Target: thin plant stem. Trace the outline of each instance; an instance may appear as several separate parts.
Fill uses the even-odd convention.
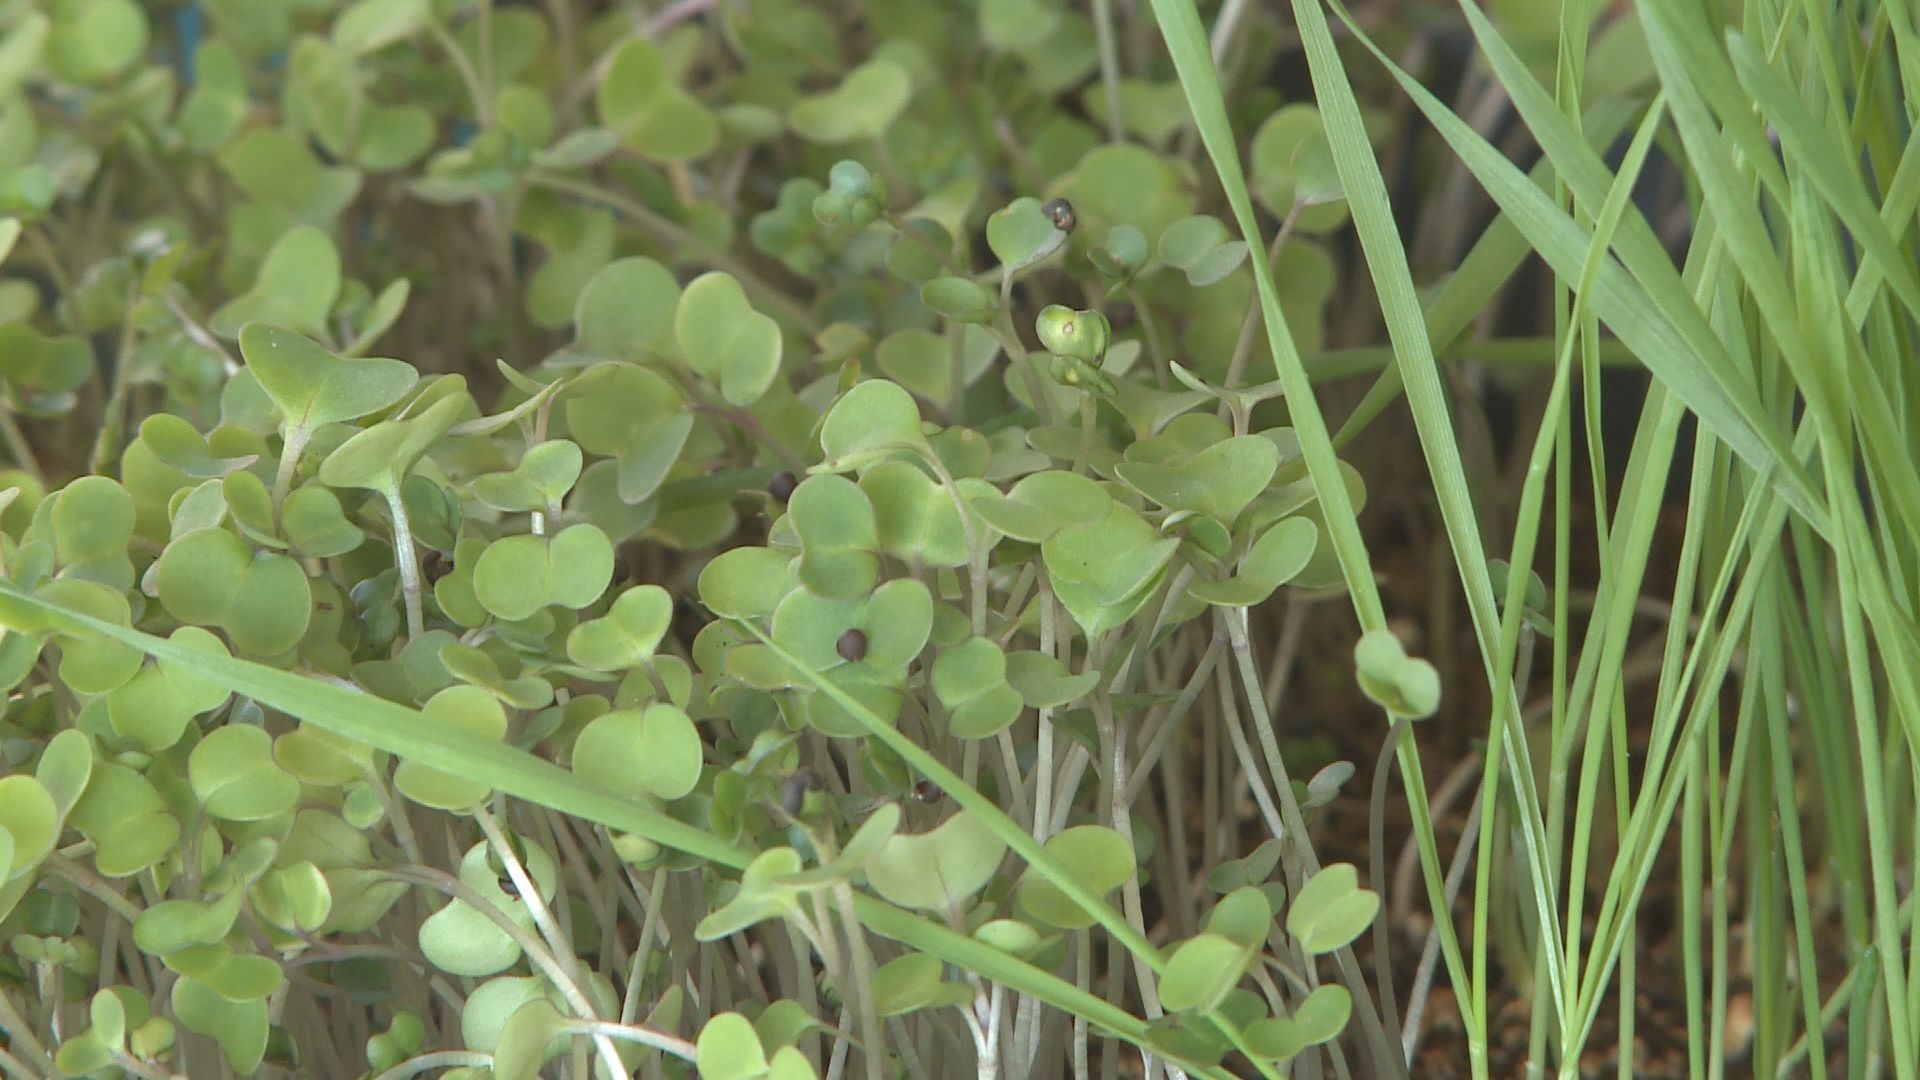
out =
[[[1010,362],[1019,368],[1028,387],[1034,410],[1044,424],[1052,424],[1052,403],[1037,365],[1019,337],[1013,323],[1011,290],[1013,274],[1009,271],[1002,274],[1000,289],[1000,314],[989,327],[999,340]]]
[[[115,1050],[112,1054],[113,1063],[130,1074],[141,1077],[145,1080],[177,1080],[178,1075],[152,1066],[122,1050]]]
[[[971,277],[970,273],[955,261],[950,251],[942,248],[921,232],[897,212],[888,209],[883,215],[888,224],[892,225],[898,234],[907,238],[930,255],[950,274],[961,277]]]
[[[1165,391],[1170,385],[1170,359],[1162,344],[1163,339],[1160,333],[1150,305],[1134,284],[1130,281],[1126,286],[1126,295],[1140,324],[1154,372],[1158,388]]]
[[[45,865],[56,874],[66,879],[79,889],[97,900],[130,925],[139,919],[142,910],[114,888],[108,882],[79,863],[55,851],[46,857]]]
[[[554,29],[555,52],[558,59],[560,86],[571,85],[577,77],[579,60],[577,50],[575,14],[570,0],[541,0]]]
[[[854,1020],[852,1007],[843,1005],[834,1040],[826,1073],[826,1080],[837,1080],[844,1075],[845,1061],[852,1042],[851,1031]]]
[[[1232,390],[1237,387],[1251,353],[1262,318],[1260,303],[1256,299],[1249,306],[1243,320],[1222,384],[1223,389]],[[1293,231],[1305,204],[1296,201],[1284,218],[1268,248],[1265,257],[1270,267],[1275,263]],[[1219,414],[1225,419],[1229,409],[1229,402],[1222,400]]]
[[[480,84],[492,97],[495,84],[494,61],[493,11],[495,0],[480,0],[476,16]]]
[[[675,0],[647,19],[641,30],[642,35],[648,38],[656,38],[678,24],[701,15],[717,6],[718,0]]]
[[[1216,16],[1214,26],[1209,39],[1213,62],[1218,67],[1224,66],[1228,50],[1238,32],[1250,5],[1248,0],[1225,0]]]
[[[965,335],[960,333],[953,333],[948,336],[949,366],[948,375],[949,379],[946,406],[948,421],[955,426],[966,426],[966,395],[967,387],[965,358]]]
[[[219,340],[185,309],[176,297],[168,295],[163,298],[167,308],[179,322],[182,329],[193,342],[208,352],[220,358],[224,370],[229,377],[239,372],[242,366]]]
[[[4,1030],[9,1037],[14,1047],[23,1052],[30,1062],[47,1076],[57,1075],[52,1058],[36,1036],[35,1032],[18,1011],[10,994],[0,989],[0,1030]]]
[[[863,1057],[868,1080],[883,1080],[886,1075],[886,1060],[877,1005],[873,995],[874,962],[864,931],[853,909],[851,888],[843,882],[833,889],[835,905],[847,937],[847,950],[851,954],[855,1003],[864,1042]]]
[[[1080,436],[1075,457],[1070,470],[1075,473],[1084,473],[1089,465],[1095,438],[1097,404],[1093,394],[1082,392],[1079,407]]]
[[[378,1074],[373,1080],[408,1080],[412,1077],[439,1070],[459,1068],[487,1068],[493,1063],[491,1055],[469,1051],[437,1051],[410,1058]]]
[[[492,127],[493,98],[480,73],[457,40],[438,20],[428,19],[428,32],[453,64],[466,91],[478,125],[483,129]]]
[[[646,894],[647,900],[646,912],[629,966],[629,972],[619,1020],[624,1024],[631,1024],[639,1016],[640,993],[652,947],[665,911],[664,892],[667,871],[664,865],[655,870]]]
[[[507,872],[536,927],[554,951],[555,957],[578,986],[581,981],[578,966],[568,944],[568,937],[556,923],[554,917],[506,833],[490,811],[477,805],[473,814],[495,855]]]
[[[1115,38],[1112,0],[1092,0],[1093,21],[1107,117],[1109,142],[1120,143],[1125,141],[1126,131],[1120,81],[1121,77],[1120,64]]]
[[[567,1023],[561,1030],[600,1038],[609,1038],[647,1046],[689,1061],[695,1059],[695,1048],[692,1043],[642,1025],[594,1020]]]
[[[476,890],[451,875],[425,866],[391,867],[377,872],[380,876],[436,890],[477,910],[494,925],[514,939],[534,966],[550,980],[577,1017],[587,1020],[598,1020],[592,1004],[568,970],[539,937],[508,916]],[[595,1035],[594,1040],[604,1062],[616,1076],[625,1074],[624,1066],[607,1035]],[[502,859],[511,873],[517,871],[516,884],[524,897],[537,894],[523,867],[507,852]]]
[[[16,466],[34,479],[43,489],[46,485],[46,479],[30,443],[18,425],[12,404],[0,401],[0,439],[4,441]]]
[[[100,424],[89,459],[90,471],[97,474],[109,472],[127,427],[128,397],[132,382],[132,349],[136,325],[130,314],[122,322],[114,359],[115,369],[109,396],[101,415]],[[129,312],[138,295],[130,295],[127,299]]]
[[[938,455],[930,452],[920,455],[947,493],[957,515],[968,556],[970,623],[974,636],[984,636],[987,630],[988,550],[982,539],[971,508],[962,499],[956,480]]]
[[[418,639],[424,631],[423,589],[418,556],[403,498],[397,484],[388,484],[382,491],[391,515],[395,559],[401,581],[403,602],[407,621],[409,641]]]
[[[1262,685],[1253,664],[1244,609],[1221,610],[1219,617],[1224,626],[1250,712],[1251,721],[1264,753],[1285,829],[1291,841],[1287,848],[1297,865],[1298,883],[1321,869],[1281,755],[1272,720],[1267,711]],[[1335,960],[1357,1009],[1362,1027],[1374,1052],[1376,1068],[1385,1069],[1390,1076],[1404,1076],[1404,1067],[1399,1054],[1386,1045],[1386,1037],[1371,995],[1360,978],[1350,947],[1341,948]],[[1250,769],[1249,779],[1258,787],[1258,771]],[[1443,913],[1435,913],[1436,925],[1446,920]]]
[[[295,425],[283,429],[282,449],[277,463],[274,484],[270,494],[276,517],[291,491],[294,476],[310,435],[310,430],[303,425]]]
[[[1138,800],[1153,774],[1153,768],[1165,750],[1180,722],[1190,711],[1202,692],[1224,650],[1224,640],[1217,636],[1211,638],[1192,675],[1177,698],[1163,714],[1140,756],[1133,775],[1129,780],[1125,798],[1129,804]]]
[[[1055,733],[1050,708],[1039,708],[1036,721],[1036,756],[1032,772],[1033,808],[1030,827],[1036,841],[1044,843],[1051,834],[1053,788],[1052,782],[1055,748]],[[1013,1042],[1014,1059],[1025,1070],[1031,1070],[1038,1049],[1040,1001],[1027,995],[1021,995],[1016,1006]],[[1042,656],[1054,657],[1059,647],[1055,631],[1055,610],[1053,594],[1045,581],[1040,581],[1037,601],[1040,607],[1039,649]]]
[[[1084,1019],[1076,1017],[1073,1025],[1072,1042],[1072,1067],[1075,1080],[1091,1080],[1089,1065],[1089,1028]],[[1075,984],[1084,990],[1091,986],[1092,971],[1090,935],[1084,930],[1073,935],[1072,944],[1075,961]]]
[[[1436,930],[1430,930],[1417,963],[1402,1027],[1401,1044],[1405,1062],[1410,1068],[1419,1040],[1423,1014],[1432,989],[1440,948],[1440,936]],[[1477,843],[1483,804],[1477,799],[1471,803],[1459,845],[1446,877],[1446,894],[1450,902],[1447,914],[1440,917],[1451,918],[1451,901],[1457,897],[1471,862],[1469,858]]]
[[[1099,737],[1107,753],[1108,767],[1107,787],[1109,795],[1107,810],[1111,827],[1124,839],[1133,836],[1131,808],[1126,798],[1129,779],[1127,737],[1115,721],[1111,702],[1104,693],[1096,692],[1091,700]],[[1147,1017],[1151,1020],[1163,1015],[1152,971],[1143,957],[1134,956],[1136,980]],[[1129,876],[1122,886],[1123,914],[1142,938],[1146,936],[1137,872]]]
[[[1270,835],[1283,844],[1296,849],[1306,842],[1305,834],[1289,830],[1260,774],[1253,754],[1242,727],[1242,722],[1234,702],[1230,672],[1223,669],[1219,672],[1218,695],[1222,725],[1229,737],[1234,754]],[[1297,856],[1286,861],[1289,888],[1297,892],[1306,875],[1300,869],[1300,860]]]

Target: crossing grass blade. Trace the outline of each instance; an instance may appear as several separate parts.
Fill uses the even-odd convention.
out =
[[[1459,264],[1434,293],[1424,312],[1427,337],[1442,354],[1465,332],[1524,263],[1531,250],[1524,235],[1502,214],[1489,225]],[[1335,448],[1344,446],[1400,396],[1404,386],[1399,367],[1389,362],[1334,435]],[[1609,97],[1597,102],[1582,118],[1582,127],[1591,145],[1605,146],[1627,126],[1635,106],[1625,98]],[[1552,172],[1544,160],[1533,167],[1527,175],[1538,185],[1546,184]]]
[[[1855,742],[1824,728],[1818,745],[1828,775],[1857,748],[1867,818],[1893,813],[1871,724],[1882,708],[1870,671],[1885,666],[1894,711],[1920,710],[1920,690],[1907,663],[1920,649],[1904,585],[1920,516],[1920,474],[1908,449],[1909,378],[1900,365],[1920,283],[1902,248],[1920,197],[1920,155],[1909,140],[1877,200],[1854,147],[1863,123],[1839,124],[1862,83],[1844,64],[1864,62],[1843,15],[1811,5],[1751,8],[1722,48],[1705,10],[1674,0],[1640,5],[1660,86],[1699,198],[1688,264],[1679,268],[1601,154],[1621,128],[1574,122],[1564,102],[1577,98],[1591,24],[1562,42],[1559,94],[1546,88],[1473,0],[1460,5],[1488,69],[1544,152],[1528,176],[1369,39],[1336,0],[1324,0],[1391,76],[1503,213],[1423,311],[1359,109],[1319,0],[1293,0],[1292,9],[1336,165],[1388,331],[1393,359],[1333,441],[1342,447],[1405,391],[1500,714],[1512,715],[1511,643],[1499,628],[1472,496],[1436,364],[1531,249],[1578,295],[1555,351],[1598,348],[1600,324],[1657,380],[1637,433],[1613,529],[1603,532],[1601,580],[1576,672],[1556,663],[1553,823],[1574,833],[1565,916],[1552,899],[1530,766],[1488,764],[1487,789],[1510,783],[1521,800],[1512,828],[1526,849],[1542,975],[1553,987],[1535,1008],[1558,1006],[1560,1061],[1576,1060],[1616,971],[1622,983],[1622,1039],[1630,1029],[1636,907],[1684,797],[1690,873],[1713,876],[1713,917],[1724,924],[1727,841],[1734,823],[1782,804],[1783,762],[1749,765],[1748,754],[1782,752],[1778,707],[1743,709],[1721,807],[1721,775],[1699,751],[1722,686],[1746,646],[1778,657],[1781,623],[1810,616],[1792,600],[1753,604],[1784,573],[1769,561],[1785,532],[1817,546],[1831,562],[1801,557],[1799,573],[1836,573],[1844,657],[1804,649],[1834,704],[1855,714]],[[1649,571],[1647,557],[1682,414],[1702,428],[1673,617],[1699,625],[1672,624],[1638,793],[1626,781],[1626,687],[1618,671]],[[1234,140],[1191,2],[1155,0],[1154,8],[1204,145],[1246,241],[1260,243]],[[1887,829],[1868,825],[1872,899],[1846,905],[1855,939],[1895,956],[1898,936]],[[1606,873],[1593,946],[1559,940],[1557,917],[1577,926],[1597,815],[1614,805],[1621,846]],[[1805,833],[1789,831],[1788,878],[1756,895],[1795,914],[1790,942],[1769,933],[1770,955],[1811,956]],[[1477,1075],[1485,1076],[1485,986],[1467,981],[1444,917],[1438,923]],[[1912,1074],[1903,963],[1883,981],[1896,1073]],[[1913,89],[1916,36],[1904,12],[1881,12],[1867,44],[1898,43],[1900,74]],[[1282,382],[1296,363],[1259,266],[1254,278]],[[1287,385],[1310,464],[1319,450],[1316,403]],[[1715,931],[1713,1026],[1724,1018],[1725,933]],[[1823,1021],[1813,976],[1803,974],[1796,1011],[1809,1028]],[[1563,771],[1580,762],[1574,820],[1562,821]],[[1415,771],[1408,772],[1416,836],[1430,828]],[[1785,425],[1796,389],[1809,412],[1792,440]],[[1769,1016],[1761,1047],[1777,1055],[1789,1041]],[[1657,111],[1643,120],[1636,153],[1669,119]],[[1586,738],[1561,740],[1562,710],[1577,716]],[[1485,932],[1485,906],[1499,897],[1476,898],[1476,929]],[[1875,165],[1890,165],[1895,144],[1882,139]],[[1872,492],[1847,481],[1863,461]],[[1690,957],[1689,982],[1707,983]],[[1855,816],[1851,790],[1839,818]],[[1354,586],[1363,625],[1370,612]]]
[[[1759,474],[1771,474],[1790,505],[1825,536],[1830,524],[1803,466],[1793,458],[1787,440],[1698,308],[1643,217],[1629,208],[1614,249],[1622,261],[1604,266],[1593,289],[1591,308],[1682,403]],[[1576,279],[1590,236],[1514,165],[1373,43],[1342,11],[1358,40],[1370,50],[1556,274]],[[1596,207],[1604,201],[1612,173],[1560,113],[1557,105],[1469,0],[1462,5],[1488,60],[1559,175],[1583,204]]]
[[[1294,4],[1333,155],[1388,320],[1399,376],[1408,393],[1474,619],[1494,693],[1512,693],[1509,682],[1491,669],[1498,626],[1485,556],[1426,329],[1378,169],[1316,0]],[[1281,309],[1276,288],[1262,260],[1253,260],[1254,281],[1274,362],[1317,489],[1323,499],[1332,538],[1364,629],[1379,627],[1384,616],[1372,580],[1362,580],[1368,565],[1357,522],[1334,477],[1333,450]],[[1195,123],[1244,239],[1255,251],[1265,249],[1205,35],[1191,0],[1153,0],[1154,11]],[[1409,795],[1429,902],[1437,913],[1447,911],[1445,886],[1414,739],[1396,744]],[[1449,973],[1463,1002],[1471,981],[1450,918],[1436,918]],[[1546,881],[1538,832],[1528,831],[1530,860],[1537,887]],[[1535,888],[1542,915],[1551,920],[1551,905],[1545,888]]]
[[[1295,0],[1294,8],[1323,119],[1395,354],[1480,648],[1484,671],[1497,703],[1489,747],[1489,793],[1499,790],[1498,767],[1507,764],[1519,804],[1520,834],[1534,911],[1547,941],[1561,939],[1545,825],[1519,720],[1520,708],[1511,677],[1512,645],[1502,646],[1500,621],[1473,499],[1396,220],[1354,94],[1318,0]],[[1472,978],[1476,1023],[1484,1023],[1484,959]],[[1561,987],[1565,979],[1556,949],[1545,952],[1545,973],[1550,986]],[[1484,938],[1476,953],[1484,957]]]
[[[0,581],[0,626],[12,630],[106,637],[193,673],[320,729],[407,760],[480,781],[509,796],[626,833],[630,833],[736,871],[747,867],[755,853],[587,782],[553,762],[497,742],[479,740],[396,703],[314,678],[242,659],[194,650],[164,638],[92,618]],[[1153,1046],[1146,1022],[1103,999],[999,950],[869,896],[855,895],[855,912],[870,930],[1054,1006],[1152,1054],[1167,1057],[1166,1049]],[[1232,1073],[1196,1062],[1178,1062],[1193,1075],[1216,1080],[1232,1080]],[[1085,892],[1055,864],[1064,892]]]
[[[1094,919],[1113,939],[1157,974],[1166,971],[1166,960],[1155,946],[1103,897],[1090,890],[1073,872],[1000,808],[996,801],[967,782],[897,728],[780,645],[760,627],[748,622],[738,625],[798,674],[801,679],[863,725],[869,737],[876,739],[922,775],[929,778],[1037,872]],[[1216,1009],[1205,1017],[1238,1049],[1247,1055],[1264,1078],[1279,1080],[1280,1075],[1271,1064],[1252,1055],[1236,1025]]]
[[[1339,470],[1328,430],[1279,301],[1279,294],[1265,259],[1249,259],[1265,330],[1277,376],[1283,387],[1307,467],[1325,511],[1329,535],[1363,630],[1384,626],[1385,617],[1369,556]],[[1151,0],[1154,14],[1173,60],[1197,131],[1214,165],[1239,230],[1251,251],[1265,251],[1207,38],[1192,0]]]

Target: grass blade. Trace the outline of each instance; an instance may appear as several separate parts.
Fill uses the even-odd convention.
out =
[[[972,813],[1003,843],[1087,913],[1123,947],[1157,973],[1165,972],[1166,962],[1159,949],[1133,928],[1123,915],[1086,885],[1027,831],[1002,810],[992,797],[985,795],[886,720],[777,643],[762,628],[749,621],[735,622],[784,662],[817,692],[824,695],[866,728],[870,736],[901,757],[904,762],[937,785],[963,809]],[[1206,1017],[1244,1054],[1248,1050],[1236,1026],[1216,1010]],[[1265,1078],[1280,1080],[1271,1065],[1248,1054]]]
[[[1512,644],[1504,647],[1485,552],[1452,421],[1393,212],[1357,103],[1318,0],[1294,0],[1295,13],[1336,164],[1380,302],[1472,619],[1486,674],[1496,701],[1488,754],[1490,779],[1495,778],[1502,759],[1510,757],[1533,903],[1544,935],[1557,942],[1560,938],[1543,818],[1518,721],[1520,709],[1510,677]],[[1557,993],[1564,993],[1564,975],[1555,948],[1547,950],[1546,976]],[[1472,990],[1484,996],[1483,969],[1476,967]],[[1507,725],[1515,729],[1510,743],[1500,739]],[[1487,791],[1489,799],[1499,788],[1494,782]],[[1486,1020],[1476,1006],[1476,1021]],[[1475,947],[1483,958],[1484,943]]]
[[[1644,285],[1612,261],[1600,271],[1590,307],[1696,417],[1759,474],[1772,462],[1780,466],[1771,476],[1790,505],[1824,536],[1831,526],[1804,468],[1792,456],[1787,441],[1737,370],[1725,347],[1693,303],[1643,217],[1629,207],[1615,251],[1631,269],[1656,279]],[[1577,277],[1590,236],[1509,161],[1388,56],[1342,11],[1342,17],[1402,88],[1555,272],[1568,279]],[[1557,106],[1468,0],[1462,5],[1493,68],[1559,174],[1584,204],[1602,204],[1612,174],[1564,119]]]
[[[1263,258],[1249,260],[1277,378],[1281,381],[1303,456],[1324,509],[1331,539],[1363,630],[1385,626],[1385,617],[1365,544],[1339,472],[1330,437],[1287,322],[1270,269]],[[1265,250],[1204,29],[1191,0],[1152,0],[1154,13],[1168,47],[1203,144],[1214,163],[1239,229],[1252,252]]]
[[[1424,314],[1427,336],[1442,355],[1469,328],[1523,264],[1531,249],[1515,225],[1503,213],[1490,223],[1455,269],[1435,292]],[[1390,361],[1333,437],[1336,448],[1343,447],[1400,395],[1404,387],[1399,368]],[[1582,128],[1593,145],[1606,146],[1623,130],[1634,112],[1632,104],[1621,98],[1607,98],[1595,104],[1582,118]],[[1551,175],[1550,163],[1542,160],[1528,174],[1543,189]]]
[[[512,797],[620,831],[635,834],[735,871],[746,867],[755,854],[583,780],[553,762],[501,743],[480,741],[431,720],[418,711],[378,697],[239,658],[209,654],[132,628],[108,623],[47,601],[0,581],[0,625],[15,630],[104,636],[214,681],[239,694],[319,728],[399,757],[479,780]],[[1146,1022],[1100,998],[1008,954],[863,894],[855,895],[856,913],[871,930],[1055,1006],[1154,1054],[1165,1057],[1166,1051],[1151,1044]],[[1230,1072],[1189,1062],[1188,1072],[1215,1080],[1233,1080]]]
[[[1280,305],[1277,289],[1264,260],[1254,259],[1252,269],[1271,354],[1316,489],[1322,499],[1330,535],[1363,629],[1372,630],[1384,625],[1384,614],[1353,509],[1338,481],[1333,448]],[[1153,0],[1153,9],[1189,107],[1244,241],[1255,251],[1266,250],[1205,34],[1192,0]],[[1412,814],[1423,877],[1458,1000],[1465,1002],[1472,987],[1448,910],[1444,876],[1427,804],[1425,784],[1414,740],[1404,738],[1396,747]],[[1394,304],[1395,314],[1425,346],[1425,326],[1408,282],[1405,301]],[[1395,1047],[1374,1047],[1381,1067],[1397,1070],[1404,1064]],[[1478,1073],[1484,1073],[1484,1045],[1470,1044]],[[1345,184],[1351,165],[1340,163],[1341,150],[1335,141],[1336,163]],[[1343,112],[1329,129],[1353,120]],[[1425,376],[1435,378],[1429,351]],[[1489,585],[1477,592],[1490,600]],[[1479,559],[1478,572],[1485,576],[1484,559]],[[1373,182],[1379,185],[1376,165]]]
[[[1833,132],[1818,122],[1776,67],[1771,66],[1749,42],[1736,35],[1729,39],[1730,50],[1742,84],[1778,133],[1794,168],[1801,169],[1870,257],[1861,261],[1873,264],[1911,314],[1920,319],[1920,279],[1911,262],[1901,255],[1896,238],[1872,205],[1857,173],[1848,167],[1849,151],[1838,145]],[[1848,313],[1857,326],[1864,318],[1868,293],[1849,296]]]

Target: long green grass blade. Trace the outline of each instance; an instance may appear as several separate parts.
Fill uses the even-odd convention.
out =
[[[1519,824],[1535,912],[1544,935],[1554,943],[1561,939],[1543,818],[1519,721],[1519,704],[1509,675],[1515,642],[1502,640],[1501,626],[1474,507],[1451,418],[1391,205],[1353,92],[1318,0],[1294,0],[1294,9],[1333,154],[1380,302],[1460,579],[1464,589],[1495,705],[1490,738],[1488,800],[1498,794],[1497,767],[1510,758],[1511,778],[1519,804]],[[1485,1001],[1484,936],[1477,939],[1473,991],[1481,1002]],[[1564,975],[1555,949],[1547,950],[1546,976],[1556,994],[1564,994]],[[1584,270],[1595,273],[1601,260],[1589,253]],[[1486,1020],[1477,1004],[1475,1021]],[[1500,737],[1513,728],[1511,741]]]
[[[1600,272],[1590,301],[1593,310],[1702,423],[1760,474],[1770,461],[1779,465],[1773,480],[1791,506],[1824,535],[1830,525],[1803,467],[1791,457],[1787,442],[1738,371],[1723,344],[1693,304],[1643,218],[1629,207],[1615,248],[1636,270],[1660,278],[1659,287],[1640,283],[1614,262]],[[1576,278],[1590,236],[1509,161],[1388,56],[1340,9],[1336,9],[1480,182],[1553,269],[1564,278]],[[1559,173],[1583,203],[1598,207],[1604,200],[1611,173],[1565,120],[1555,104],[1469,1],[1462,4],[1493,67]],[[1649,244],[1655,249],[1638,258],[1634,253]]]
[[[48,601],[0,581],[0,627],[104,636],[207,678],[228,689],[322,729],[404,759],[416,760],[479,781],[511,796],[654,841],[727,868],[742,869],[751,861],[754,853],[584,781],[559,765],[501,743],[474,739],[471,735],[434,721],[418,711],[354,689],[234,657],[212,655],[139,630],[107,623]]]
[[[867,729],[868,736],[884,744],[908,765],[935,783],[963,809],[973,814],[995,836],[1095,920],[1112,938],[1156,973],[1165,972],[1166,962],[1160,951],[1100,895],[1090,890],[1073,872],[1000,808],[995,800],[981,792],[898,729],[773,640],[767,632],[748,620],[736,623],[792,669],[817,692],[823,694]],[[1243,1054],[1248,1050],[1236,1025],[1216,1010],[1206,1016]],[[1270,1064],[1249,1054],[1263,1077],[1280,1080]]]
[[[1384,627],[1384,612],[1352,505],[1343,488],[1330,438],[1280,304],[1277,289],[1264,259],[1253,259],[1252,272],[1273,363],[1316,490],[1322,502],[1327,528],[1363,630]],[[1155,17],[1171,56],[1189,108],[1243,238],[1253,251],[1265,250],[1207,40],[1192,0],[1151,0]],[[1461,1002],[1468,1001],[1469,977],[1454,926],[1443,914],[1449,909],[1444,874],[1428,805],[1424,775],[1413,739],[1397,740],[1396,753],[1407,793],[1422,874],[1449,973]],[[1479,1073],[1484,1073],[1484,1046],[1469,1045]]]
[[[1288,325],[1271,272],[1263,258],[1249,260],[1276,375],[1281,382],[1310,476],[1324,508],[1329,533],[1363,630],[1384,626],[1385,617],[1365,544],[1339,472],[1331,439]],[[1151,0],[1154,13],[1170,53],[1203,144],[1214,164],[1236,223],[1251,251],[1265,250],[1206,36],[1192,0]]]
[[[1523,264],[1531,249],[1517,227],[1503,213],[1488,225],[1452,274],[1436,289],[1425,311],[1426,335],[1442,355],[1469,328]],[[1389,362],[1335,434],[1335,447],[1344,446],[1398,397],[1404,388],[1399,367]],[[1582,128],[1593,146],[1609,145],[1630,120],[1636,105],[1623,98],[1609,97],[1595,103],[1582,118]],[[1551,175],[1550,164],[1543,160],[1530,169],[1529,178],[1544,188]],[[1621,349],[1615,362],[1637,363]],[[1317,365],[1308,364],[1319,378]]]
[[[550,761],[500,743],[479,740],[430,719],[419,711],[352,689],[242,659],[209,654],[142,631],[101,621],[0,582],[0,626],[13,630],[103,636],[205,677],[239,694],[326,731],[390,754],[483,782],[512,797],[626,833],[635,834],[732,870],[745,869],[755,854],[592,784]],[[1152,1044],[1146,1022],[1068,982],[987,945],[865,895],[855,895],[856,914],[870,929],[1052,1005],[1164,1059],[1167,1051]],[[1188,1061],[1188,1072],[1215,1080],[1232,1080],[1232,1073]]]
[[[1788,83],[1784,74],[1766,60],[1746,39],[1734,34],[1728,43],[1741,83],[1780,136],[1791,166],[1803,172],[1865,250],[1864,263],[1872,263],[1913,317],[1920,318],[1920,275],[1901,253],[1897,239],[1872,204],[1857,172],[1849,164],[1850,152],[1840,145],[1833,131],[1819,122]],[[1849,314],[1857,325],[1864,317],[1865,295],[1849,299]]]

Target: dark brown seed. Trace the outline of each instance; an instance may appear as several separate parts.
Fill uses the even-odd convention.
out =
[[[421,560],[421,571],[423,579],[429,584],[436,583],[454,568],[452,561],[446,554],[437,550],[428,549]]]
[[[812,769],[802,768],[789,776],[782,785],[781,805],[788,814],[798,814],[803,805],[806,794],[819,787],[819,778]]]
[[[867,653],[868,645],[867,635],[859,629],[850,629],[840,636],[836,644],[836,650],[839,656],[850,663],[861,661]]]
[[[929,803],[938,799],[942,793],[940,788],[932,779],[923,779],[915,784],[910,790],[912,797],[921,802]]]
[[[518,888],[510,876],[504,874],[499,877],[497,884],[501,891],[510,898],[519,898]]]
[[[797,486],[798,481],[792,472],[786,470],[782,470],[773,474],[768,485],[768,492],[776,500],[783,503],[788,501]]]
[[[1055,198],[1043,204],[1042,210],[1057,230],[1071,234],[1077,223],[1077,218],[1072,204],[1064,198]]]

